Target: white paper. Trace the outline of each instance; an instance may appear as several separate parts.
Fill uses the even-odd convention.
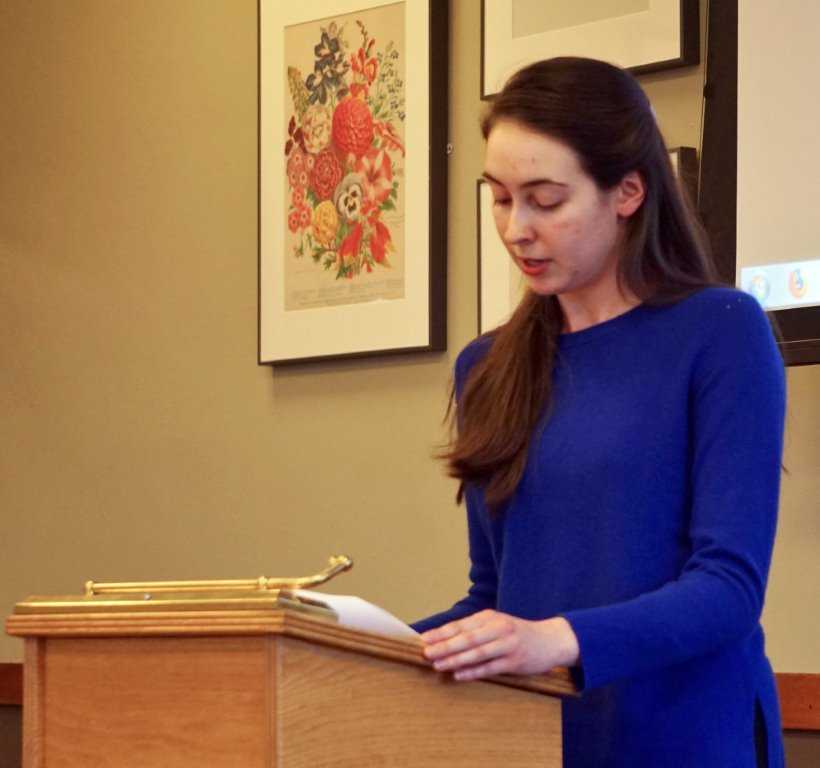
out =
[[[354,629],[388,636],[406,639],[420,637],[418,633],[399,619],[385,610],[361,598],[354,596],[330,594],[308,590],[293,590],[294,595],[323,603],[337,613],[341,625]]]

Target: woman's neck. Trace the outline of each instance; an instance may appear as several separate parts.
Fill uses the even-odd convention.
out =
[[[569,294],[559,294],[557,298],[563,312],[564,322],[562,333],[569,333],[583,330],[616,317],[628,311],[641,303],[641,300],[630,292],[622,292],[619,290],[600,296]]]

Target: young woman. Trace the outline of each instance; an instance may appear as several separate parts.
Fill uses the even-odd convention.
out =
[[[417,623],[433,665],[463,681],[501,673],[530,674],[570,665],[583,695],[562,705],[566,767],[775,768],[783,763],[776,690],[759,623],[775,530],[784,419],[784,370],[769,323],[753,297],[717,284],[700,229],[682,198],[648,100],[632,76],[604,62],[565,57],[536,63],[515,74],[491,104],[482,125],[486,142],[485,179],[492,189],[497,230],[530,289],[508,324],[468,345],[457,358],[454,387],[457,429],[445,458],[467,504],[471,565],[469,594],[449,610]]]

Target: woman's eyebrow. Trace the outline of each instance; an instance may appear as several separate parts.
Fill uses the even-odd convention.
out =
[[[538,178],[527,181],[520,186],[523,188],[527,188],[544,185],[552,185],[556,186],[567,187],[568,185],[545,176],[544,178]],[[505,185],[486,171],[484,171],[481,176],[487,181],[493,183],[503,186]]]

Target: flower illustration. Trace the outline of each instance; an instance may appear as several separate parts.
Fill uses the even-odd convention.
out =
[[[298,69],[289,66],[287,74],[293,107],[288,119],[285,145],[286,171],[289,188],[288,229],[293,235],[295,257],[310,255],[316,264],[335,271],[335,277],[350,279],[377,269],[390,269],[390,255],[396,251],[390,222],[383,219],[386,212],[395,211],[400,204],[400,185],[403,177],[405,148],[401,123],[404,119],[404,93],[398,53],[392,41],[380,49],[361,21],[355,21],[362,38],[359,45],[349,47],[344,34],[346,26],[333,21],[320,29],[319,42],[313,46],[313,70],[305,80]]]
[[[373,232],[371,236],[370,243],[371,251],[376,262],[382,264],[386,263],[387,258],[387,253],[394,250],[389,229],[380,221],[377,218],[373,223]]]
[[[329,148],[324,150],[316,156],[315,164],[310,179],[311,188],[319,200],[325,200],[331,198],[336,187],[342,179],[342,167],[339,160],[333,150]]]
[[[339,226],[339,217],[337,213],[336,207],[330,200],[326,200],[318,204],[313,213],[313,232],[315,240],[321,245],[328,248],[334,244]]]
[[[318,102],[324,105],[337,90],[347,91],[343,84],[343,78],[349,69],[349,65],[345,60],[344,53],[341,48],[336,25],[332,24],[328,30],[323,30],[320,42],[313,48],[316,59],[314,66],[314,72],[308,76],[305,85],[309,93],[308,104],[314,104]]]
[[[368,107],[362,99],[349,97],[338,104],[333,114],[332,127],[332,137],[335,144],[345,153],[349,152],[357,156],[363,155],[372,143],[374,133],[372,116]]]
[[[363,180],[365,196],[374,204],[378,205],[386,201],[391,192],[393,175],[391,162],[387,153],[383,150],[374,148],[359,159],[356,165],[356,170]]]
[[[329,107],[319,104],[313,104],[307,108],[303,116],[301,127],[304,139],[304,146],[309,153],[317,154],[329,145],[331,137],[332,113]]]
[[[290,231],[294,233],[298,231],[299,227],[299,210],[292,210],[288,216],[288,226]]]
[[[287,165],[287,172],[289,183],[295,189],[307,187],[309,175],[307,170],[305,153],[300,148],[295,148],[291,153]]]
[[[343,241],[339,249],[339,254],[345,266],[351,265],[357,259],[362,235],[362,224],[357,222]]]
[[[360,175],[355,173],[349,173],[342,181],[336,189],[333,199],[336,209],[341,216],[348,220],[357,220],[362,210],[363,202],[363,181]]]

